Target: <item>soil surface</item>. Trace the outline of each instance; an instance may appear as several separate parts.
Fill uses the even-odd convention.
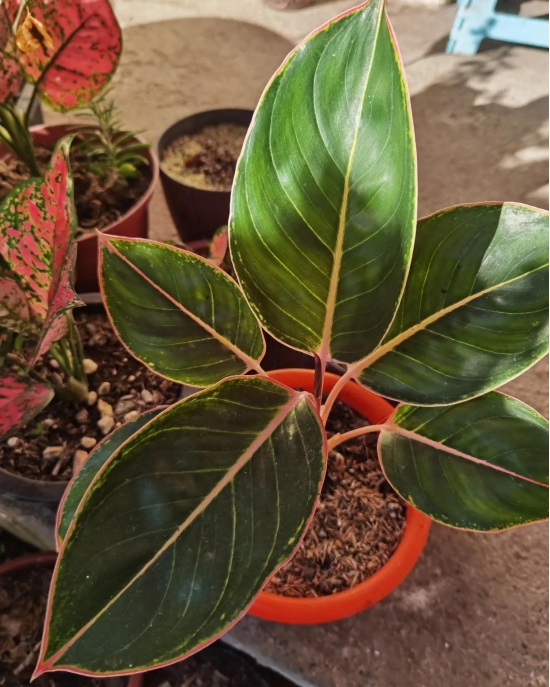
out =
[[[36,566],[0,576],[0,687],[26,687],[29,683],[39,652],[52,568],[44,566]],[[35,687],[123,687],[127,681],[122,678],[115,678],[109,681],[84,677],[68,673],[45,674],[32,683]]]
[[[310,527],[296,555],[269,582],[264,591],[292,597],[312,597],[325,596],[345,590],[367,579],[385,564],[398,546],[405,527],[406,506],[384,478],[376,452],[377,433],[371,433],[344,443],[329,453],[327,471],[319,504]],[[365,418],[343,402],[336,400],[327,423],[327,436],[348,431],[370,424]]]
[[[97,371],[88,376],[89,388],[92,395],[87,403],[78,404],[55,397],[49,405],[23,430],[16,434],[17,440],[15,447],[5,442],[0,446],[0,467],[32,479],[53,481],[68,480],[72,476],[75,451],[88,452],[106,435],[97,424],[106,411],[112,413],[114,422],[111,430],[131,418],[128,413],[139,413],[157,406],[171,404],[178,398],[181,386],[155,374],[130,355],[118,340],[104,312],[82,312],[77,309],[74,313],[83,344],[85,357],[97,362]],[[36,370],[54,381],[56,375],[62,374],[58,367],[51,367],[56,362],[51,360]]]
[[[92,230],[104,228],[118,219],[134,206],[148,189],[151,179],[151,173],[148,166],[143,166],[139,169],[140,175],[134,179],[127,179],[125,184],[104,182],[86,169],[85,157],[78,152],[78,135],[71,148],[70,159],[74,182],[75,203],[78,221],[77,236]],[[18,184],[30,177],[29,171],[25,164],[13,157],[0,160],[0,201]],[[45,147],[36,147],[36,153],[40,168],[45,171],[53,150]]]
[[[252,665],[253,661],[249,658],[236,653],[218,643],[179,663],[144,674],[144,687],[267,687],[268,683],[264,682]]]
[[[247,127],[240,125],[227,123],[208,126],[196,133],[182,136],[178,138],[169,145],[163,153],[161,163],[164,171],[172,177],[189,186],[201,189],[217,191],[230,191],[238,158],[247,132]]]

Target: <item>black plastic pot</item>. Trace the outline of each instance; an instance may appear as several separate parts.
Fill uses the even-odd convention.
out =
[[[157,151],[160,162],[160,178],[170,213],[182,241],[188,245],[198,241],[211,238],[216,229],[228,223],[231,191],[217,191],[201,189],[189,186],[170,176],[164,171],[162,163],[163,153],[172,142],[181,136],[195,133],[210,125],[232,123],[248,127],[252,119],[253,111],[244,109],[219,109],[194,114],[177,122],[164,132],[157,145]]]

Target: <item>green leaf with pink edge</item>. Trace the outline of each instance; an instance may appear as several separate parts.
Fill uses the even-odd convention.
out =
[[[23,81],[22,69],[14,52],[15,51],[10,19],[3,4],[0,8],[0,102],[4,102],[11,96],[16,96],[20,91]]]
[[[122,48],[121,30],[108,0],[55,0],[30,0],[27,4],[34,18],[41,22],[53,40],[54,50],[40,49],[32,53],[20,54],[20,60],[27,80],[37,85],[40,97],[51,108],[60,111],[67,111],[80,107],[98,95],[108,83],[117,67]],[[14,14],[19,4],[19,0],[5,0],[10,15]]]
[[[77,223],[73,197],[73,181],[69,164],[69,152],[72,136],[62,139],[57,145],[43,179],[30,179],[16,187],[8,196],[0,208],[0,254],[17,280],[17,285],[26,298],[31,318],[40,321],[42,330],[32,363],[40,351],[44,352],[49,344],[61,335],[62,327],[56,320],[69,310],[82,304],[72,284],[76,247],[73,243]]]
[[[0,377],[0,440],[4,439],[20,427],[24,426],[50,402],[54,394],[53,390],[45,384],[34,381],[30,378],[12,373],[3,373]]]
[[[193,395],[160,413],[109,456],[83,495],[63,542],[51,586],[44,638],[35,677],[52,669],[106,676],[141,671],[183,659],[223,634],[244,614],[271,575],[291,556],[298,546],[312,516],[325,472],[326,440],[313,398],[259,375],[233,377]]]

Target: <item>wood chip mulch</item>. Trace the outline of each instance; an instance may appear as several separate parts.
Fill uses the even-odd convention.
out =
[[[322,490],[320,502],[309,529],[296,555],[269,581],[264,591],[297,598],[326,596],[348,589],[370,577],[388,561],[400,542],[405,526],[406,506],[386,481],[380,467],[376,451],[377,433],[371,433],[342,444],[329,453],[327,473]],[[369,424],[367,420],[344,403],[336,401],[327,424],[327,433],[329,437],[338,432],[342,433]]]

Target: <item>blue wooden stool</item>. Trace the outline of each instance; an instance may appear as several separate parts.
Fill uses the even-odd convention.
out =
[[[446,49],[447,53],[470,55],[476,54],[482,40],[486,38],[535,46],[545,48],[549,48],[549,20],[521,17],[514,15],[494,12],[497,0],[458,0],[458,9]]]

